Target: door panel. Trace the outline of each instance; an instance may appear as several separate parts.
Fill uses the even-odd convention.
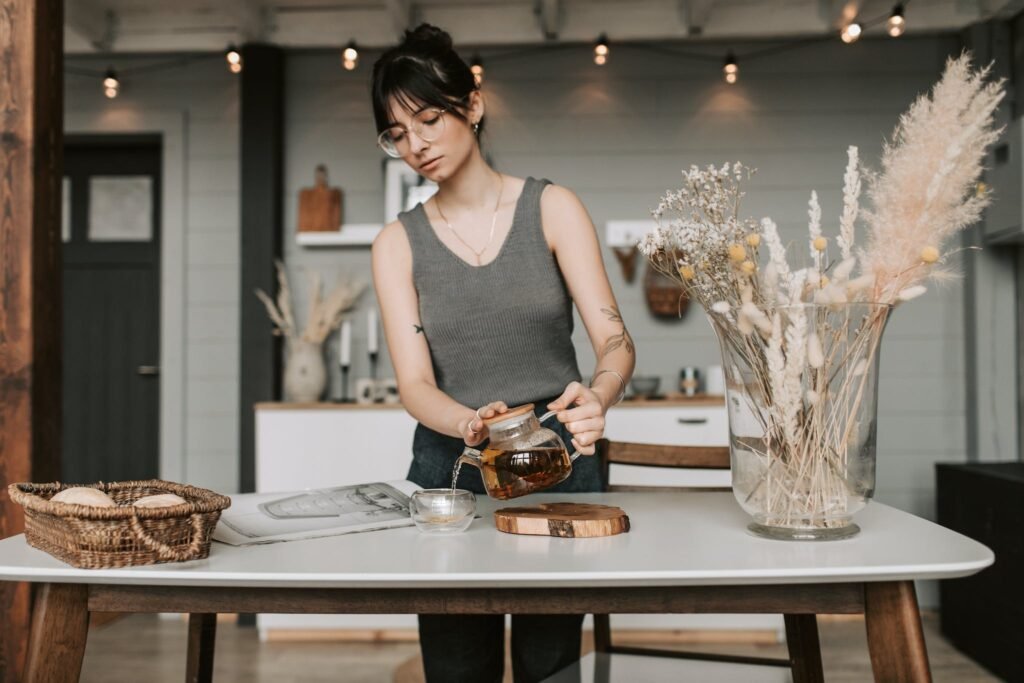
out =
[[[159,280],[160,152],[159,139],[106,137],[68,139],[65,150],[65,171],[69,189],[70,236],[63,244],[64,307],[63,480],[82,483],[151,478],[159,476]]]

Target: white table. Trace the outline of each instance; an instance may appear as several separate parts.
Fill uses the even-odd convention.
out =
[[[888,680],[928,680],[928,664],[913,585],[915,579],[945,579],[971,575],[992,564],[994,556],[984,545],[927,521],[874,502],[856,517],[863,533],[850,540],[813,543],[771,541],[751,536],[745,529],[748,520],[729,493],[622,493],[618,494],[534,495],[524,501],[574,500],[618,505],[628,512],[633,527],[628,534],[591,540],[506,535],[496,531],[489,512],[504,504],[481,498],[482,515],[465,534],[447,537],[426,536],[411,528],[246,548],[214,544],[208,560],[108,570],[76,570],[27,545],[21,535],[0,541],[0,580],[44,582],[35,607],[26,681],[77,681],[91,611],[193,613],[191,666],[212,670],[212,651],[201,652],[202,634],[211,635],[215,613],[771,613],[814,617],[818,613],[865,613],[871,657],[876,676]],[[817,631],[798,638],[817,649]],[[815,651],[809,669],[821,671]]]

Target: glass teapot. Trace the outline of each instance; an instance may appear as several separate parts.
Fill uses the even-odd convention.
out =
[[[550,487],[568,478],[572,471],[572,464],[580,455],[579,450],[569,455],[558,435],[540,424],[555,415],[557,411],[550,411],[539,418],[534,414],[534,404],[526,404],[482,421],[488,425],[490,437],[487,447],[481,451],[467,446],[457,462],[453,483],[457,478],[459,469],[464,462],[480,469],[486,493],[492,498],[507,499],[518,497]]]

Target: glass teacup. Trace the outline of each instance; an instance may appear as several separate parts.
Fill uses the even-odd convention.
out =
[[[421,532],[439,534],[456,533],[464,531],[471,525],[476,509],[476,498],[471,491],[460,489],[441,488],[437,489],[416,490],[410,498],[410,514],[415,524]]]

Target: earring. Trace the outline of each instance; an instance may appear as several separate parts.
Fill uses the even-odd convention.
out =
[[[473,124],[473,130],[474,134],[479,134],[479,129],[480,125],[479,122]]]

